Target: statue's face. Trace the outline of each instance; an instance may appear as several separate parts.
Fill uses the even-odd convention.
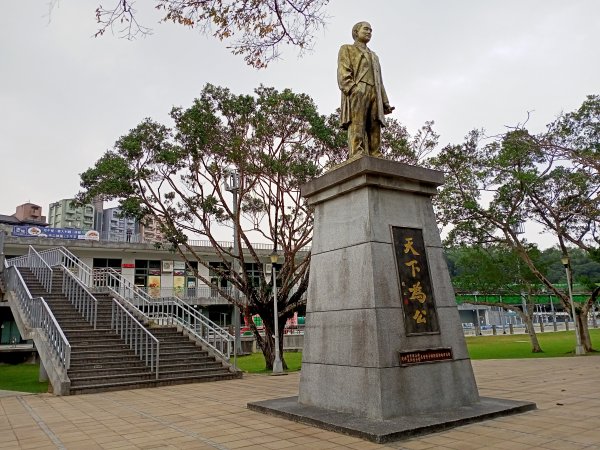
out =
[[[356,40],[365,44],[369,42],[371,38],[372,33],[372,29],[370,24],[366,22],[362,23],[358,30],[357,36]]]

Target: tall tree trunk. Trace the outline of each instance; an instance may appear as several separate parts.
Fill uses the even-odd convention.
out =
[[[583,304],[581,308],[576,309],[576,325],[578,328],[580,333],[582,345],[586,352],[595,352],[592,346],[587,317],[590,310],[595,316],[594,306],[600,294],[600,287],[596,287],[593,291],[589,299]]]
[[[509,305],[505,303],[485,302],[471,302],[471,304],[475,305],[496,306],[502,308],[507,311],[512,311],[518,314],[526,325],[527,332],[529,336],[533,353],[538,353],[543,352],[539,343],[533,324],[532,317],[533,307],[527,306],[522,309],[513,305]]]
[[[595,351],[592,347],[587,318],[587,311],[581,309],[580,312],[576,314],[576,325],[578,328],[581,339],[581,342],[585,352],[590,352]]]
[[[257,342],[263,354],[265,361],[266,369],[270,371],[272,370],[275,359],[275,343],[273,327],[273,321],[266,321],[263,317],[263,322],[265,334],[257,337]],[[287,371],[287,365],[284,358],[283,351],[283,326],[279,325],[279,351],[283,369]]]
[[[532,349],[532,353],[539,353],[543,352],[540,345],[534,328],[533,323],[532,317],[528,314],[523,314],[522,317],[526,324],[526,329],[530,339]]]

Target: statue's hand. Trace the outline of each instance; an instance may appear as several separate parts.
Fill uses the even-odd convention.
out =
[[[395,107],[392,106],[388,104],[384,104],[383,106],[384,112],[385,115],[392,113],[395,108]]]

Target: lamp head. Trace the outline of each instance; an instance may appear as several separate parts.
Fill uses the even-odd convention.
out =
[[[279,258],[279,254],[275,251],[273,251],[269,256],[272,264],[276,264],[277,263]]]
[[[561,262],[565,268],[568,268],[570,264],[570,262],[569,257],[563,257],[562,259],[561,257]]]

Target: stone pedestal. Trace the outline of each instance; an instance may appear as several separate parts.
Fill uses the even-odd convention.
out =
[[[380,420],[397,416],[435,411],[471,404],[480,400],[469,359],[430,198],[444,179],[439,172],[370,157],[363,157],[327,174],[303,187],[303,194],[315,209],[315,219],[299,403],[337,411],[353,413]],[[412,317],[404,314],[398,265],[403,263],[396,260],[391,226],[421,230],[425,252],[419,263],[428,265],[433,301],[438,324],[437,331],[407,335],[406,320],[413,321]],[[400,366],[399,351],[451,349],[452,359]],[[432,316],[421,320],[435,320]]]
[[[469,358],[431,202],[431,198],[443,181],[443,173],[371,157],[362,157],[327,173],[302,187],[302,193],[315,209],[315,219],[299,399],[271,405],[275,409],[300,419],[312,415],[311,423],[319,423],[315,416],[350,415],[355,423],[365,422],[373,429],[373,423],[400,423],[403,430],[409,416],[415,425],[415,417],[435,416],[443,427],[445,416],[476,417],[511,409],[496,405],[491,409],[485,407],[489,399],[481,403]],[[396,436],[399,429],[397,425],[390,435]],[[385,440],[380,436],[372,440]]]

